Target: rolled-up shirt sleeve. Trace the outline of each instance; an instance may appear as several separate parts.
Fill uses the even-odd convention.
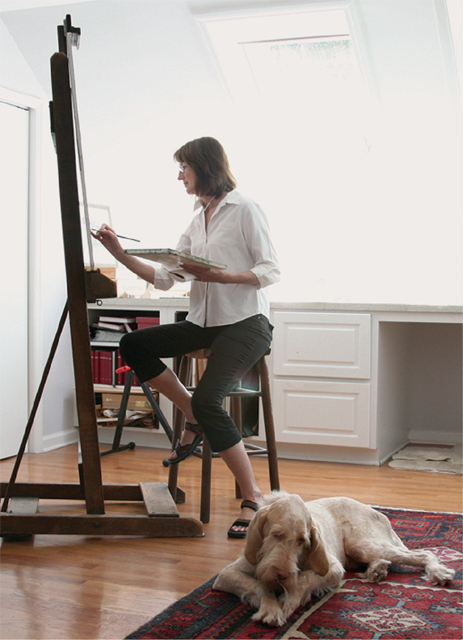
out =
[[[267,220],[265,215],[258,205],[257,206],[254,202],[249,215],[247,215],[243,223],[244,235],[248,246],[254,261],[254,265],[250,270],[255,274],[259,281],[260,288],[266,287],[279,281],[280,277],[280,271],[277,257],[275,249],[271,240]]]
[[[177,281],[172,277],[167,268],[159,264],[155,264],[154,287],[157,289],[166,291],[170,289]],[[182,235],[176,247],[176,250],[185,253],[191,253],[190,248],[189,231],[189,227]]]
[[[168,270],[164,267],[160,265],[156,265],[154,272],[154,288],[165,291],[169,290],[176,282],[176,281],[170,274]]]

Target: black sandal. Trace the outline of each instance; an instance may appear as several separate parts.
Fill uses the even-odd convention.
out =
[[[192,443],[185,445],[181,445],[179,439],[174,450],[177,455],[174,459],[167,458],[163,460],[163,466],[167,467],[171,465],[179,463],[194,453],[194,452],[203,439],[203,432],[200,426],[197,424],[186,422],[185,426],[185,430],[194,432],[196,435]]]
[[[236,519],[233,523],[227,533],[229,538],[239,539],[243,539],[247,536],[247,531],[235,531],[232,529],[234,526],[238,526],[249,527],[251,520],[249,519]],[[257,512],[259,508],[258,503],[248,500],[243,500],[240,506],[241,509],[246,508],[252,509],[253,511]]]

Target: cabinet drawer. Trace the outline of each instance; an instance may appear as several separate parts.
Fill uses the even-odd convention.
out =
[[[299,380],[274,380],[274,415],[278,442],[356,447],[369,447],[370,382],[342,382]]]
[[[315,377],[357,378],[370,379],[370,354],[371,324],[370,314],[348,314],[305,312],[275,312],[273,318],[275,329],[273,347],[275,375]]]

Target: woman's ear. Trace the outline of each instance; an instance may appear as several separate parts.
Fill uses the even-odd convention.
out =
[[[262,507],[256,514],[250,523],[246,537],[246,541],[244,555],[247,561],[252,565],[257,565],[259,560],[258,554],[263,542],[263,528],[266,521],[268,508]]]

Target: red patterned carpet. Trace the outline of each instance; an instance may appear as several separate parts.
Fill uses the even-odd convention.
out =
[[[212,590],[212,579],[176,603],[132,634],[126,639],[227,639],[318,639],[425,640],[460,640],[463,636],[462,613],[462,515],[379,508],[390,520],[395,530],[410,549],[425,548],[433,551],[443,563],[455,569],[457,573],[454,580],[444,588],[433,585],[422,577],[421,571],[407,567],[391,567],[387,580],[379,584],[364,581],[356,577],[354,573],[347,573],[341,587],[320,599],[315,598],[295,612],[283,627],[275,628],[251,621],[254,611],[234,596]]]

